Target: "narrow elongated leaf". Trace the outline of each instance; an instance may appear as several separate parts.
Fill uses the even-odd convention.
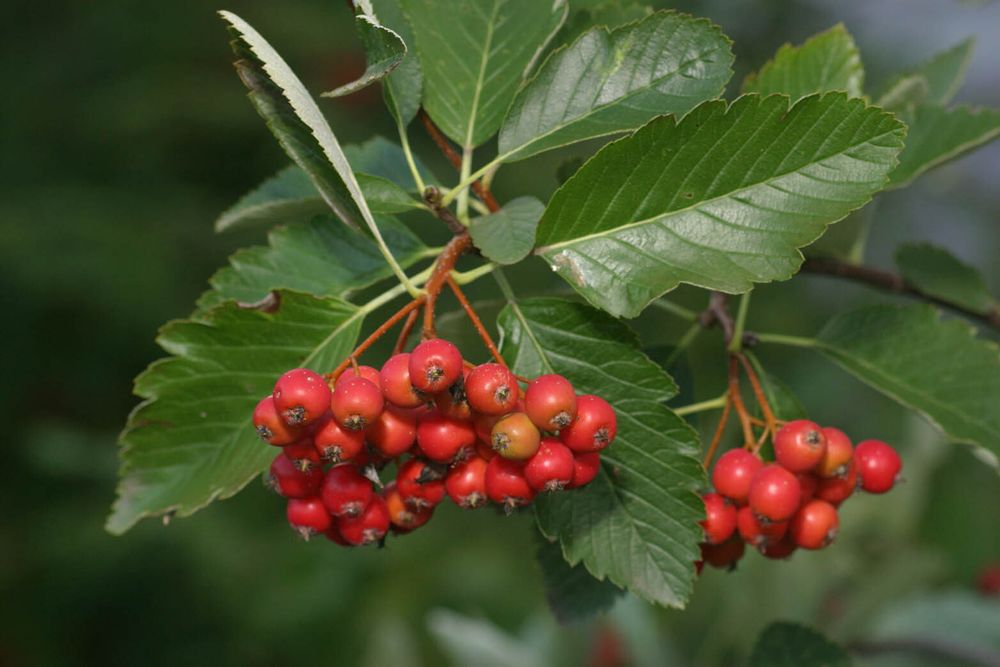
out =
[[[667,606],[682,607],[691,593],[701,531],[697,524],[702,510],[696,491],[704,482],[704,472],[698,460],[698,440],[691,427],[661,404],[678,392],[666,373],[640,351],[636,336],[626,325],[585,305],[557,299],[533,299],[508,306],[499,316],[503,355],[518,373],[531,376],[555,371],[567,377],[580,393],[600,394],[614,406],[618,422],[618,437],[602,454],[603,470],[589,486],[569,492],[542,496],[535,501],[537,523],[546,536],[560,541],[564,558],[572,565],[583,564],[593,577],[606,579],[648,600]]]
[[[403,127],[409,124],[416,115],[420,107],[423,79],[418,59],[415,52],[413,32],[403,13],[398,0],[371,0],[376,15],[384,26],[389,28],[399,35],[407,46],[407,51],[398,67],[390,73],[385,81],[384,92],[387,106],[392,114]]]
[[[545,206],[538,200],[532,197],[519,197],[505,204],[500,211],[472,220],[469,227],[469,232],[476,247],[480,249],[487,258],[500,264],[513,264],[525,258],[534,246],[536,228]]]
[[[442,2],[438,0],[403,0],[402,4],[413,31],[424,81],[423,104],[428,114],[447,136],[463,147],[474,147],[486,141],[498,130],[502,119],[516,91],[538,55],[565,19],[567,9],[565,0],[479,0],[472,2]]]
[[[980,314],[985,314],[995,307],[996,303],[990,294],[982,276],[975,268],[962,262],[943,248],[927,243],[904,244],[896,250],[896,263],[905,279],[926,293],[957,304]]]
[[[954,441],[977,445],[988,451],[994,463],[1000,453],[1000,358],[1000,349],[995,343],[975,338],[975,330],[960,320],[941,320],[938,311],[927,305],[902,306],[871,306],[837,316],[824,327],[816,341],[818,349],[863,381],[904,405],[921,413]]]
[[[589,301],[615,315],[635,316],[651,301],[683,282],[727,292],[743,292],[755,283],[788,278],[798,270],[803,257],[797,249],[820,237],[826,227],[866,203],[884,184],[902,146],[904,128],[893,116],[839,92],[805,98],[788,110],[788,97],[745,95],[728,107],[723,101],[706,102],[677,122],[673,117],[657,118],[630,136],[604,147],[553,195],[539,225],[536,242],[548,263]]]
[[[906,186],[926,171],[959,157],[997,138],[1000,134],[1000,109],[978,109],[964,106],[947,109],[935,106],[920,106],[910,113],[904,113],[899,116],[909,127],[905,148],[899,157],[899,166],[892,172],[890,187],[897,188]]]
[[[251,411],[258,400],[272,390],[274,381],[285,369],[301,366],[327,372],[352,350],[362,322],[361,311],[345,302],[283,291],[276,312],[268,313],[227,304],[195,320],[174,321],[163,328],[156,342],[172,356],[155,362],[135,380],[135,393],[145,400],[133,412],[121,437],[121,479],[116,500],[106,526],[111,533],[121,534],[143,517],[172,513],[186,517],[216,499],[231,497],[268,466],[277,451],[257,438],[251,422]]]
[[[793,102],[811,94],[832,91],[845,91],[852,97],[860,97],[863,93],[864,71],[859,52],[853,38],[841,23],[832,28],[809,39],[800,46],[782,45],[772,60],[767,63],[757,72],[748,76],[744,82],[742,90],[746,93],[756,92],[765,95],[780,93],[789,95]]]
[[[731,76],[732,55],[728,38],[712,22],[664,10],[637,22],[611,31],[596,26],[567,47],[557,50],[547,59],[537,75],[517,95],[500,131],[499,148],[501,160],[512,161],[575,142],[635,129],[656,116],[685,113],[701,102],[718,96]]]
[[[796,624],[780,622],[768,626],[758,639],[754,647],[750,661],[750,667],[850,667],[853,663],[849,656],[842,648],[831,642],[814,630]]]
[[[539,537],[539,548],[537,554],[537,560],[542,573],[547,598],[549,605],[557,619],[563,623],[588,617],[610,608],[623,591],[608,581],[595,579],[583,565],[570,566],[564,559],[559,544]]]
[[[369,0],[354,0],[356,29],[364,47],[367,61],[366,69],[359,78],[354,81],[322,94],[323,97],[335,98],[354,93],[386,77],[401,64],[407,52],[407,46],[398,34],[380,23]]]
[[[889,82],[878,103],[882,107],[883,101],[895,90],[897,92],[902,82],[913,77],[920,77],[926,83],[926,91],[917,102],[933,105],[944,105],[951,101],[960,88],[962,84],[975,47],[975,38],[970,38],[953,47],[937,54],[925,62],[903,72]]]

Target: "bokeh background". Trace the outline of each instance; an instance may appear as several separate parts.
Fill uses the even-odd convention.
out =
[[[161,354],[152,340],[161,322],[188,314],[211,273],[238,247],[263,241],[263,231],[214,235],[214,216],[287,161],[249,104],[232,69],[225,30],[205,0],[160,2],[14,2],[0,8],[0,58],[6,91],[0,107],[0,297],[3,303],[0,399],[5,459],[0,487],[0,665],[585,665],[740,665],[760,628],[777,618],[806,622],[847,643],[947,629],[956,640],[988,645],[1000,642],[999,604],[975,594],[976,574],[1000,557],[1000,479],[964,449],[949,446],[935,431],[825,362],[801,351],[763,350],[764,363],[791,386],[815,419],[900,444],[908,483],[887,497],[849,502],[837,547],[777,564],[750,555],[735,573],[707,572],[686,612],[660,610],[626,595],[602,618],[561,628],[546,609],[530,520],[443,508],[433,525],[384,549],[349,551],[295,541],[284,524],[282,506],[259,485],[168,527],[148,520],[118,539],[103,532],[103,520],[113,497],[117,465],[116,436],[134,402],[130,379]],[[979,44],[958,102],[1000,105],[1000,4],[936,0],[693,0],[670,5],[714,19],[735,40],[739,80],[785,41],[797,42],[842,20],[859,42],[871,84],[973,34]],[[868,258],[887,266],[897,241],[934,240],[981,269],[995,294],[1000,292],[1000,143],[881,200]],[[277,47],[314,92],[351,80],[364,66],[344,1],[231,0],[226,7],[246,17]],[[886,297],[814,276],[757,290],[750,327],[809,335],[834,311]],[[343,143],[393,132],[375,91],[323,105]],[[553,173],[562,156],[536,159],[501,171],[495,187],[500,199],[527,191],[545,198],[558,184]],[[678,373],[690,396],[714,396],[721,383],[717,334],[709,334],[693,350],[696,381],[683,367]],[[670,344],[687,325],[657,311],[636,323],[650,346]],[[414,126],[415,147],[446,181],[454,177]],[[517,280],[524,292],[544,290],[551,279],[540,263]],[[872,666],[953,664],[890,656],[864,659]],[[487,279],[470,291],[486,304],[498,294]],[[682,289],[677,299],[697,309],[704,296]],[[467,334],[453,317],[453,335]]]

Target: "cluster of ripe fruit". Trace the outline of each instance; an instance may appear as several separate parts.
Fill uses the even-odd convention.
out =
[[[379,369],[359,365],[340,374],[331,387],[323,376],[306,369],[293,369],[280,376],[272,394],[260,400],[253,413],[253,422],[260,437],[283,450],[270,465],[269,485],[288,500],[287,516],[292,527],[305,537],[321,534],[342,545],[380,543],[389,529],[405,533],[424,524],[445,494],[463,508],[475,508],[490,500],[508,511],[531,502],[537,493],[575,488],[590,483],[600,470],[600,453],[616,436],[616,416],[610,404],[596,395],[577,395],[570,382],[559,374],[541,375],[520,388],[517,377],[502,363],[467,364],[454,344],[439,338],[421,342],[411,353],[395,354]],[[398,465],[395,480],[377,491],[372,472],[393,461]]]
[[[901,469],[901,459],[892,447],[880,440],[864,440],[854,447],[847,435],[834,427],[823,428],[807,419],[787,422],[773,437],[775,462],[766,464],[755,454],[741,448],[727,451],[717,459],[711,475],[714,492],[703,495],[707,518],[702,524],[706,539],[702,546],[702,562],[721,568],[730,568],[743,556],[745,544],[758,548],[767,558],[786,558],[799,548],[814,550],[826,547],[834,540],[839,528],[838,508],[857,488],[876,494],[888,492],[894,485]]]

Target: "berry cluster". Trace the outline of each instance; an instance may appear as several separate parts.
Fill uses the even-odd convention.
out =
[[[880,440],[864,440],[854,447],[847,435],[834,427],[823,428],[807,419],[787,422],[772,438],[776,462],[766,464],[754,453],[742,448],[730,450],[718,457],[711,475],[714,491],[703,496],[707,518],[702,523],[706,540],[702,545],[702,561],[718,568],[732,567],[743,556],[745,544],[758,548],[765,557],[778,559],[785,558],[799,548],[814,550],[826,547],[835,539],[839,528],[838,507],[858,488],[877,494],[889,492],[901,471],[901,460],[893,448]]]
[[[446,494],[462,508],[476,508],[490,500],[508,511],[531,502],[536,494],[580,487],[595,479],[600,465],[600,453],[616,436],[616,416],[610,404],[596,395],[577,395],[571,383],[559,374],[539,375],[522,391],[517,378],[504,364],[490,363],[474,366],[464,361],[457,347],[441,338],[421,342],[412,352],[393,355],[380,369],[358,365],[337,377],[332,388],[324,377],[307,369],[293,369],[280,376],[272,393],[257,404],[252,419],[260,438],[283,449],[270,466],[269,484],[288,500],[287,517],[293,528],[305,537],[322,533],[336,543],[353,546],[381,542],[387,532],[405,533],[425,524]],[[377,471],[392,461],[397,464],[395,480],[376,492]]]

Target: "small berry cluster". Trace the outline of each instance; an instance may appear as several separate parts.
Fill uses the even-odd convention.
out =
[[[754,453],[743,448],[733,449],[718,457],[711,475],[714,491],[703,496],[707,518],[702,522],[706,541],[702,544],[702,562],[721,568],[730,568],[743,556],[745,544],[758,548],[765,557],[777,559],[787,558],[798,548],[816,550],[828,546],[836,537],[839,527],[838,507],[858,488],[877,495],[887,492],[893,487],[901,469],[901,460],[893,448],[880,440],[864,440],[854,447],[847,435],[834,427],[823,428],[807,419],[787,422],[772,438],[776,462],[766,464]]]
[[[462,508],[476,508],[490,500],[508,511],[531,502],[537,493],[582,487],[597,477],[601,452],[617,435],[614,409],[598,395],[577,395],[571,383],[560,374],[541,375],[520,389],[517,376],[500,363],[468,364],[453,344],[440,338],[421,342],[412,352],[395,354],[379,369],[359,365],[342,373],[330,386],[324,377],[307,369],[293,369],[280,376],[272,393],[257,404],[252,419],[260,438],[283,449],[270,466],[269,484],[288,500],[287,516],[291,526],[304,537],[322,533],[336,543],[353,546],[381,542],[388,530],[403,534],[425,524],[446,494]],[[376,492],[377,471],[390,462],[398,463],[395,480]]]

